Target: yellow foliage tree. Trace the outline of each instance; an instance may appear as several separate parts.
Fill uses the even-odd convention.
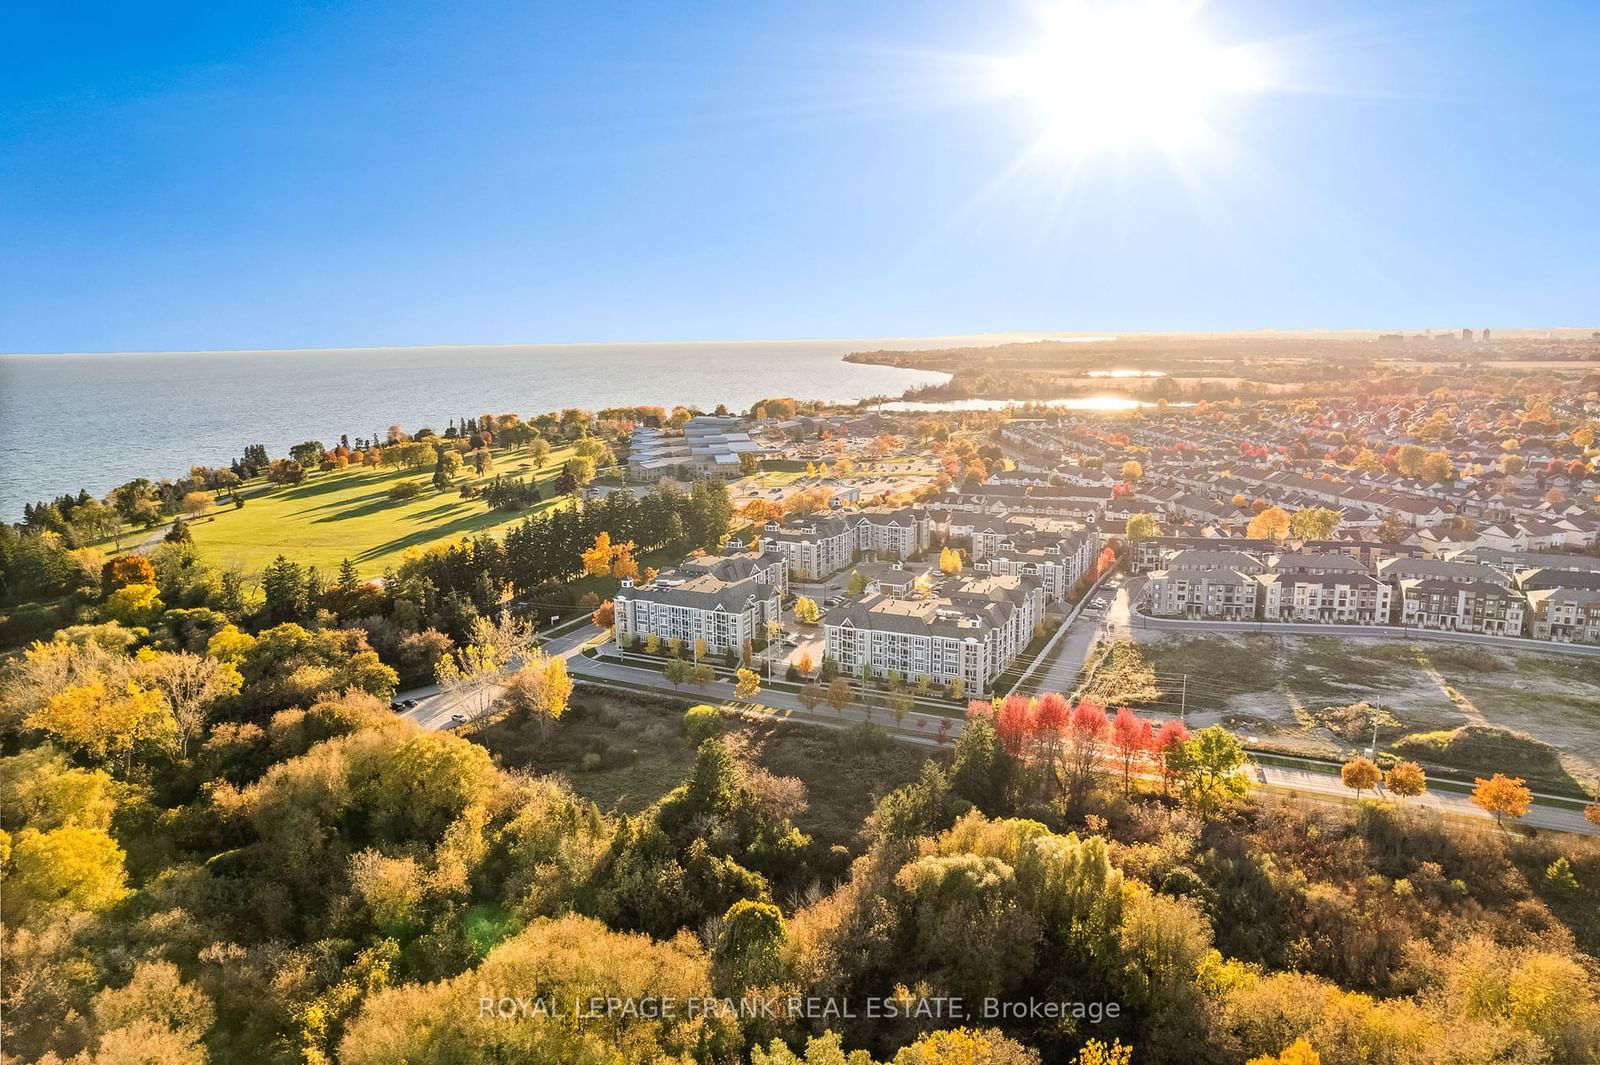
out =
[[[1476,805],[1495,816],[1497,823],[1503,823],[1503,817],[1521,818],[1527,811],[1532,802],[1532,795],[1522,778],[1508,778],[1497,772],[1488,781],[1478,777],[1470,800]]]
[[[746,700],[754,698],[760,690],[761,682],[759,674],[749,669],[741,668],[736,671],[735,678],[735,697]]]
[[[1356,791],[1358,799],[1363,791],[1375,788],[1382,778],[1382,774],[1377,765],[1368,758],[1358,757],[1343,765],[1340,778],[1346,787]]]
[[[1420,765],[1411,761],[1403,761],[1394,765],[1385,775],[1385,785],[1391,794],[1404,798],[1409,798],[1422,795],[1426,789],[1426,777]]]
[[[117,589],[108,596],[104,605],[104,613],[107,618],[129,627],[149,627],[158,620],[164,608],[156,586],[149,584],[132,584]]]
[[[1288,532],[1290,524],[1289,515],[1282,508],[1274,506],[1267,508],[1252,518],[1247,527],[1247,536],[1252,539],[1273,540],[1282,540]]]
[[[163,745],[171,743],[177,735],[177,727],[167,702],[159,692],[130,681],[119,688],[99,681],[67,687],[25,720],[27,727],[43,731],[62,744],[76,749],[97,760],[122,763],[126,770],[134,750],[143,745]]]
[[[1305,1038],[1299,1038],[1277,1056],[1265,1055],[1250,1060],[1246,1065],[1321,1065],[1321,1058]]]
[[[958,551],[945,546],[940,552],[939,561],[939,571],[946,575],[954,575],[960,573],[962,566],[961,557]]]
[[[596,536],[592,547],[582,552],[581,557],[585,573],[591,576],[606,576],[610,574],[614,555],[609,532],[603,531]]]

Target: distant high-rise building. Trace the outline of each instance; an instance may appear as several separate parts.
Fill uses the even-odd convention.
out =
[[[1473,331],[1469,328],[1463,328],[1461,331],[1461,338],[1463,341],[1470,342],[1473,340]]]
[[[1480,334],[1482,342],[1487,343],[1491,340],[1491,332],[1489,328],[1482,329]]]

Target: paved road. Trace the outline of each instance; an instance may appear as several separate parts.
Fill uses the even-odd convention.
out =
[[[394,698],[398,700],[416,700],[417,706],[402,712],[401,716],[413,721],[428,730],[446,729],[453,726],[452,715],[457,712],[449,696],[436,684],[399,692]],[[571,672],[577,673],[576,663],[588,661],[577,654],[590,640],[598,637],[602,630],[592,625],[586,625],[541,642],[546,653],[568,659]]]
[[[858,706],[847,707],[842,714],[824,706],[808,713],[792,693],[764,689],[753,700],[735,700],[732,682],[717,680],[703,689],[673,691],[659,672],[581,655],[581,650],[603,634],[596,626],[585,626],[547,641],[546,652],[566,658],[573,678],[600,684],[652,687],[679,697],[689,696],[758,713],[826,727],[847,727],[869,720],[868,711]],[[1336,775],[1303,769],[1256,765],[1257,781],[1269,788],[1324,800],[1349,801],[1352,796]],[[434,685],[401,693],[396,697],[415,699],[418,705],[402,714],[427,729],[444,729],[452,726],[450,700]],[[1580,811],[1536,803],[1519,823],[1533,827],[1589,835],[1600,834],[1600,827],[1589,824]],[[1490,816],[1458,793],[1432,791],[1406,802],[1472,820],[1491,820]],[[899,739],[930,747],[938,746],[939,719],[914,711],[906,717]],[[1090,639],[1108,625],[1126,624],[1117,620],[1117,603],[1126,609],[1129,587],[1124,583],[1105,619],[1079,619]],[[870,715],[870,720],[894,732],[892,720],[886,710],[879,708]],[[1047,675],[1071,661],[1074,644],[1066,649]],[[945,741],[951,745],[959,735],[963,722],[955,719]],[[1081,639],[1075,632],[1068,640]]]
[[[1028,678],[1019,688],[1020,693],[1033,694],[1052,691],[1070,693],[1076,688],[1091,657],[1094,645],[1101,639],[1115,634],[1118,629],[1127,630],[1131,615],[1130,589],[1143,586],[1143,578],[1125,578],[1115,592],[1102,616],[1091,615],[1087,610],[1074,619],[1053,660]]]
[[[1345,801],[1351,801],[1353,796],[1337,776],[1305,769],[1257,765],[1258,780],[1275,789]],[[1587,822],[1581,811],[1562,807],[1535,804],[1517,824],[1543,829],[1590,835],[1600,834],[1600,828]],[[1424,795],[1411,799],[1401,800],[1403,804],[1430,808],[1444,815],[1491,821],[1494,817],[1473,804],[1466,796],[1458,793],[1429,790]]]

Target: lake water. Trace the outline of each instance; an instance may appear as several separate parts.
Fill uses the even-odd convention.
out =
[[[394,424],[443,430],[450,419],[490,412],[529,415],[556,409],[644,405],[746,408],[761,398],[781,396],[844,402],[948,380],[940,373],[841,362],[853,350],[939,348],[1042,338],[1044,334],[843,340],[351,349],[303,351],[66,355],[0,355],[0,520],[19,520],[22,504],[85,488],[97,496],[134,477],[173,477],[196,465],[225,465],[252,443],[263,443],[275,457],[300,440],[371,436]]]

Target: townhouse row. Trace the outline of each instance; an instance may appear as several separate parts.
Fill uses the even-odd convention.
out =
[[[1195,619],[1400,626],[1434,630],[1531,637],[1566,642],[1600,643],[1600,560],[1557,556],[1570,570],[1547,566],[1501,567],[1473,558],[1447,560],[1401,556],[1370,562],[1342,553],[1260,553],[1237,549],[1184,547],[1171,552],[1148,576],[1144,609],[1154,616]]]

